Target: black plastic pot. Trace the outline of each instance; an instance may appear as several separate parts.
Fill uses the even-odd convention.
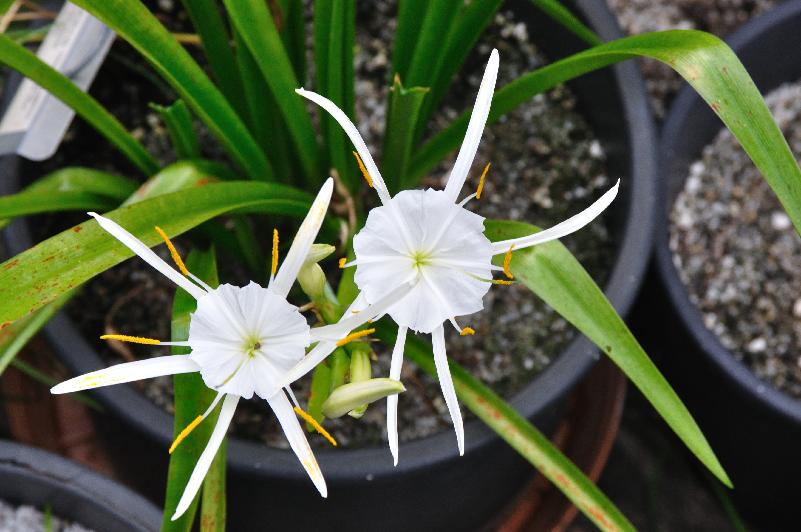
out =
[[[395,468],[385,446],[354,450],[321,450],[316,454],[329,485],[329,499],[319,498],[293,454],[249,442],[233,439],[229,444],[229,505],[232,529],[249,531],[266,523],[278,529],[290,526],[300,530],[474,530],[486,523],[517,491],[532,469],[481,422],[473,421],[466,424],[466,454],[459,458],[451,430],[417,441],[400,444],[401,463]],[[622,178],[621,194],[606,217],[617,246],[616,257],[605,292],[620,313],[627,312],[638,290],[650,251],[655,197],[655,136],[643,83],[635,63],[630,62],[583,77],[571,85],[578,96],[582,111],[599,137],[608,156],[609,174]],[[541,375],[512,398],[512,405],[542,428],[553,427],[563,398],[598,359],[598,351],[585,337],[576,338]],[[172,436],[172,419],[129,385],[96,390],[97,397],[131,426],[167,448]],[[62,312],[51,321],[45,331],[67,365],[77,374],[102,368],[103,362]],[[558,27],[527,2],[518,2],[516,9],[549,57],[558,58],[585,48],[572,34]],[[576,11],[602,38],[610,40],[622,36],[615,20],[602,1],[577,0]],[[19,222],[7,228],[9,251],[16,253],[32,245],[27,225]],[[3,194],[16,190],[15,160],[6,163],[0,186]]]
[[[665,360],[666,369],[675,376],[682,396],[688,403],[735,485],[734,496],[741,505],[765,519],[779,519],[801,515],[797,500],[801,479],[801,462],[797,458],[801,442],[801,402],[785,395],[759,379],[724,347],[717,336],[705,327],[700,311],[691,301],[674,265],[669,247],[669,214],[676,196],[683,187],[691,163],[699,158],[704,148],[724,126],[712,111],[690,87],[685,87],[675,101],[664,126],[660,152],[661,187],[657,223],[657,262],[662,284],[689,337],[683,342],[680,335],[671,334],[678,343],[670,358]],[[745,25],[727,40],[739,57],[763,94],[783,83],[799,80],[801,74],[801,1],[789,1]]]
[[[159,530],[161,522],[161,512],[149,502],[122,486],[57,455],[11,442],[0,440],[0,499],[15,505],[31,505],[41,510],[50,506],[54,515],[74,522],[97,531],[134,532],[153,532]]]

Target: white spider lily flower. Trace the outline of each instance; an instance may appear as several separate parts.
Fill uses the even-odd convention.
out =
[[[357,150],[360,166],[369,184],[376,189],[382,205],[370,211],[364,227],[352,240],[356,259],[342,266],[356,266],[355,282],[360,290],[360,300],[367,305],[361,312],[370,313],[376,302],[383,301],[403,282],[412,284],[385,312],[400,326],[391,361],[390,379],[399,379],[407,330],[431,334],[437,374],[454,427],[460,454],[465,453],[462,419],[447,361],[443,324],[448,320],[462,335],[475,333],[470,327],[461,328],[455,318],[483,310],[482,299],[492,283],[505,284],[509,281],[492,280],[492,271],[502,271],[512,278],[509,266],[513,249],[518,250],[560,238],[581,228],[598,216],[615,199],[620,181],[586,210],[551,228],[525,237],[493,243],[484,235],[484,218],[465,209],[465,204],[474,197],[479,197],[488,165],[481,177],[478,191],[459,201],[459,196],[473,161],[490,110],[499,64],[498,51],[493,49],[484,74],[463,142],[444,190],[407,190],[391,196],[379,171],[356,127],[335,104],[321,95],[299,88],[297,93],[319,105],[339,123]],[[397,394],[388,398],[387,429],[390,449],[396,465],[398,452],[397,415]],[[501,254],[506,254],[503,268],[492,265],[492,257]]]
[[[300,228],[280,268],[277,267],[277,232],[274,245],[272,274],[267,289],[253,282],[242,288],[226,284],[213,289],[188,271],[166,235],[157,228],[167,244],[180,271],[175,270],[142,242],[113,221],[95,213],[90,213],[104,229],[145,261],[197,299],[197,309],[191,316],[187,341],[171,342],[121,335],[107,335],[101,338],[147,344],[185,346],[191,348],[190,355],[172,355],[121,364],[73,378],[52,388],[54,395],[178,373],[199,372],[205,384],[218,393],[212,405],[178,436],[170,452],[222,401],[219,417],[209,442],[198,460],[172,518],[176,519],[184,513],[195,497],[226,433],[240,398],[250,398],[255,394],[268,402],[278,419],[291,447],[322,496],[327,497],[326,483],[295,413],[308,420],[308,415],[291,403],[279,382],[306,355],[305,351],[312,341],[309,324],[298,309],[287,301],[286,297],[310,250],[326,214],[333,190],[333,179],[328,179],[319,192]],[[318,425],[324,436],[331,437]],[[294,399],[288,387],[286,391]]]

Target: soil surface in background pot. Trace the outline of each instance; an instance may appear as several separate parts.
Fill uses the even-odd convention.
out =
[[[687,179],[673,206],[671,214],[670,243],[676,265],[693,301],[703,313],[705,326],[717,334],[724,346],[750,367],[758,377],[796,398],[801,398],[801,246],[801,240],[772,190],[729,131],[724,129],[704,150],[701,159],[692,165]],[[796,157],[801,156],[801,81],[779,87],[766,96],[766,101]]]
[[[721,37],[726,36],[753,17],[765,12],[778,2],[775,0],[608,0],[609,6],[617,16],[620,25],[626,33],[633,35],[649,32],[676,29],[694,29],[707,31]],[[641,64],[650,98],[652,108],[657,117],[663,118],[671,101],[683,84],[681,76],[668,66],[656,60],[644,59]]]
[[[485,131],[467,188],[476,186],[478,175],[486,162],[493,161],[481,201],[472,201],[469,208],[486,217],[524,220],[546,228],[582,210],[611,186],[613,180],[607,177],[603,149],[577,108],[577,101],[568,89],[561,87],[528,102]],[[485,310],[462,321],[476,330],[476,336],[461,337],[453,330],[448,335],[448,354],[500,394],[507,397],[534,378],[573,338],[576,331],[523,286],[495,286],[485,298]],[[170,312],[174,286],[135,258],[93,278],[67,308],[67,312],[109,364],[169,353],[165,347],[114,345],[96,339],[106,332],[169,338]],[[379,161],[392,39],[394,35],[394,3],[381,2],[358,7],[356,69],[357,125]],[[546,62],[531,42],[523,24],[515,21],[512,13],[500,12],[478,44],[452,86],[431,130],[438,131],[464,110],[472,106],[490,50],[496,46],[502,56],[498,87]],[[408,390],[399,399],[399,434],[402,441],[424,437],[450,427],[450,420],[437,382],[408,362],[401,376]],[[599,284],[603,283],[613,260],[613,244],[603,222],[596,222],[564,240]],[[385,401],[378,401],[359,421],[346,417],[325,424],[341,445],[354,447],[385,442]],[[288,447],[276,420],[262,400],[247,401],[237,411],[233,434],[279,447]],[[141,131],[145,142],[164,161],[169,160],[163,128],[147,111],[146,102],[139,97],[122,99],[137,106],[123,111]],[[168,412],[172,411],[172,381],[169,377],[135,383],[148,397]],[[84,151],[65,149],[71,158],[60,157],[48,169],[67,163],[113,169],[118,159],[114,154],[108,163],[97,159],[112,150],[93,151],[91,159]],[[376,343],[375,376],[389,374],[389,347]],[[106,76],[103,66],[92,93],[118,88],[120,77]],[[425,184],[441,187],[453,160],[446,160]],[[297,396],[304,403],[310,386],[308,377],[293,385]],[[127,48],[121,48],[121,57],[139,61]],[[59,216],[57,225],[84,220]],[[328,445],[321,437],[312,436],[311,445]],[[85,145],[81,136],[73,133],[68,139]],[[188,241],[181,237],[175,242],[185,251]],[[296,295],[292,301],[301,304],[304,296]],[[162,245],[156,251],[169,260]],[[240,284],[245,279],[222,279]],[[43,175],[39,165],[35,176]]]
[[[62,520],[46,512],[41,511],[31,506],[24,505],[16,507],[0,499],[0,532],[91,532],[91,530],[80,525]]]

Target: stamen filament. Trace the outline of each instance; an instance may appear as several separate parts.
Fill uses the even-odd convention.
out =
[[[355,332],[348,335],[336,342],[336,345],[339,347],[358,339],[369,335],[375,332],[375,328],[371,328],[360,331]]]
[[[278,266],[278,253],[279,237],[278,230],[274,228],[273,235],[272,250],[271,273],[272,276],[275,276]]]
[[[312,426],[315,430],[329,441],[333,446],[337,447],[337,442],[329,432],[318,422],[313,417],[298,406],[294,406],[293,409],[296,413],[301,418]]]
[[[460,336],[473,335],[475,334],[475,330],[470,327],[464,327],[460,332]]]
[[[189,272],[184,263],[173,244],[167,235],[159,226],[155,226],[155,229],[164,241],[170,253],[173,260],[181,273],[186,276],[189,276]]]
[[[506,276],[510,279],[514,279],[514,276],[510,270],[510,265],[512,258],[512,254],[514,247],[513,243],[509,248],[504,257],[503,264],[503,271]]]
[[[152,345],[158,345],[162,343],[160,340],[150,338],[134,336],[125,335],[109,334],[100,336],[100,339],[105,340],[113,340],[132,343]]]
[[[367,182],[370,188],[374,188],[373,181],[362,160],[357,151],[352,152],[355,157],[357,161],[358,166],[363,176]]]
[[[487,163],[480,177],[479,184],[476,193],[476,199],[480,199],[483,189],[485,181],[485,178],[490,167],[492,163]]]
[[[181,442],[203,421],[204,417],[203,415],[199,415],[186,427],[181,431],[172,444],[169,449],[168,453],[171,455]]]

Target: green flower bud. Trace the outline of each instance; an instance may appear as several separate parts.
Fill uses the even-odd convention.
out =
[[[304,293],[313,301],[321,300],[325,296],[326,282],[326,278],[321,267],[317,263],[325,258],[335,251],[335,247],[327,244],[313,244],[299,273],[297,279]]]
[[[385,378],[377,378],[346,384],[334,390],[322,406],[322,412],[328,418],[338,418],[361,406],[392,395],[404,392],[405,388],[401,382],[393,379]]]

